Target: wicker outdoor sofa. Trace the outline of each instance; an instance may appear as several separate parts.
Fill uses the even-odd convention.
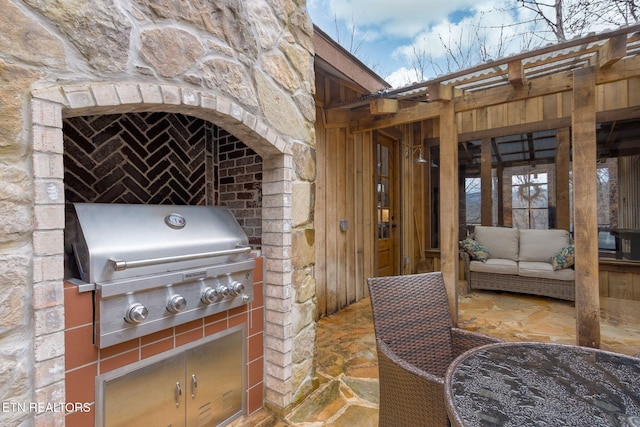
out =
[[[460,242],[465,268],[468,291],[479,289],[505,291],[545,296],[566,300],[575,301],[575,272],[572,267],[574,258],[573,247],[567,230],[521,230],[503,227],[475,226],[474,235]]]

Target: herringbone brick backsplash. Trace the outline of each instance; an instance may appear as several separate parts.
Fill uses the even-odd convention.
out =
[[[191,205],[225,205],[231,209],[253,244],[259,244],[261,232],[261,198],[262,160],[242,142],[214,124],[200,119],[179,114],[155,113],[132,113],[127,114],[74,117],[65,119],[63,125],[64,143],[65,193],[67,202],[128,203]]]

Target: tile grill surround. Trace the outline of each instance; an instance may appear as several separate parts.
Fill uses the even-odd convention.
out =
[[[75,285],[65,282],[64,292],[65,304],[65,356],[66,402],[90,403],[94,409],[95,381],[96,376],[198,340],[240,324],[245,323],[247,332],[247,363],[245,372],[247,380],[247,414],[251,415],[263,406],[263,322],[264,310],[262,294],[263,288],[263,258],[257,258],[254,274],[255,299],[252,303],[234,309],[219,313],[181,325],[109,347],[99,349],[93,345],[92,304],[92,292],[79,293]],[[95,413],[78,411],[66,415],[65,423],[66,427],[85,427],[92,424]]]

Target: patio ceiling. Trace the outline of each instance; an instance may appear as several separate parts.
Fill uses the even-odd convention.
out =
[[[556,130],[551,130],[541,131],[497,137],[492,139],[492,167],[504,167],[528,164],[535,164],[554,163],[556,156]],[[598,159],[602,160],[613,157],[636,155],[640,154],[640,120],[624,120],[604,123],[598,123],[596,132],[598,149]],[[459,153],[461,165],[469,174],[475,170],[479,173],[481,158],[481,140],[461,141]]]
[[[551,163],[555,162],[556,148],[555,130],[544,131],[498,137],[492,139],[492,166],[512,166],[520,164],[530,164]],[[461,166],[468,170],[476,168],[479,170],[481,159],[481,140],[477,140],[460,143],[459,157]]]

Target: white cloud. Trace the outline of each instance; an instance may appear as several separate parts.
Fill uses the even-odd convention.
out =
[[[394,58],[421,70],[424,78],[430,78],[463,68],[469,67],[485,61],[500,58],[529,48],[530,39],[522,35],[524,28],[519,22],[527,21],[518,13],[527,11],[514,7],[511,1],[490,1],[478,4],[469,10],[468,14],[461,20],[455,22],[445,19],[419,33],[408,43],[398,45],[391,54]]]
[[[392,1],[386,0],[329,0],[331,10],[335,17],[346,22],[356,22],[358,26],[367,27],[373,26],[378,27],[380,32],[389,36],[400,37],[412,37],[428,28],[435,23],[441,21],[454,12],[470,9],[479,0],[396,0]]]
[[[415,69],[409,69],[405,67],[400,67],[384,78],[393,88],[397,88],[421,81],[421,79],[418,75]]]

